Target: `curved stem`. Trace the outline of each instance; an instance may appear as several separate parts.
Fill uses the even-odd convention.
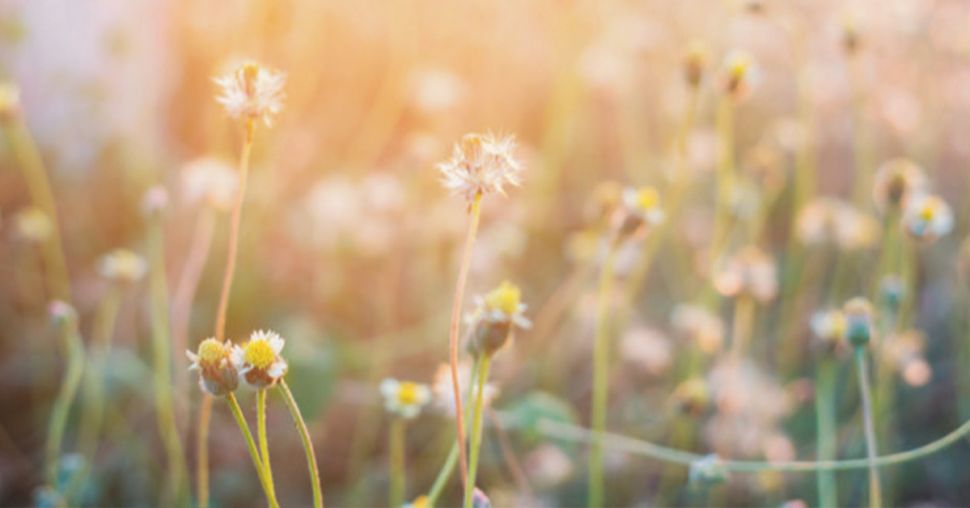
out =
[[[486,354],[482,356],[476,382],[475,403],[472,418],[472,431],[470,447],[470,455],[467,479],[465,483],[464,499],[463,508],[471,508],[475,486],[482,437],[483,395],[485,382],[488,376],[491,356]]]
[[[59,461],[64,434],[71,406],[74,402],[84,372],[84,347],[82,339],[78,331],[76,320],[72,318],[69,322],[64,324],[61,330],[61,337],[67,360],[67,366],[63,381],[51,413],[46,451],[47,455],[46,466],[47,481],[50,486],[56,488],[57,484],[56,479],[59,469]]]
[[[480,193],[475,195],[469,207],[470,221],[465,241],[452,305],[451,320],[449,330],[449,360],[453,394],[455,400],[457,437],[461,470],[463,479],[467,477],[467,461],[465,449],[464,419],[458,374],[458,341],[462,303],[471,257],[471,253],[475,240],[480,219],[480,213],[482,196]],[[465,485],[466,490],[470,487]]]
[[[260,455],[247,422],[237,401],[234,394],[230,392],[225,398],[230,407],[235,418],[238,426],[246,441],[248,449],[257,472],[269,505],[272,508],[280,508],[272,488],[271,481],[261,460]]]
[[[874,462],[877,455],[877,449],[873,416],[871,390],[865,349],[861,347],[856,347],[855,353],[862,403],[863,419],[869,465],[869,503],[871,508],[878,508],[882,505],[879,473]]]
[[[293,395],[284,379],[280,379],[278,386],[283,395],[284,400],[290,412],[295,425],[297,426],[305,452],[312,486],[314,508],[323,508],[323,497],[319,471],[316,457],[308,429]]]
[[[208,447],[208,437],[210,425],[213,397],[207,393],[203,392],[199,410],[196,447],[197,459],[196,469],[197,495],[197,504],[199,508],[208,508],[209,502]]]
[[[591,408],[591,425],[594,432],[600,435],[605,431],[608,393],[609,341],[609,322],[608,317],[612,292],[613,266],[615,247],[611,242],[603,260],[599,283],[596,325],[596,335],[594,341],[593,372],[593,390]],[[588,473],[588,507],[598,507],[603,505],[603,441],[597,437],[590,442]]]
[[[391,424],[389,431],[389,458],[390,466],[389,507],[398,507],[402,506],[404,502],[406,478],[405,474],[405,439],[406,421],[400,417],[395,417]]]
[[[257,408],[257,430],[262,462],[267,479],[269,489],[275,497],[275,488],[272,471],[268,441],[266,421],[266,401],[267,389],[259,389],[256,394]]]
[[[456,441],[452,447],[427,496],[429,506],[435,506],[448,480],[451,476],[458,461],[459,453],[458,444]],[[469,379],[473,381],[478,378],[478,373],[481,366],[482,358],[480,355],[475,361],[473,365],[471,375]],[[466,392],[466,396],[471,397],[474,382],[470,382]]]

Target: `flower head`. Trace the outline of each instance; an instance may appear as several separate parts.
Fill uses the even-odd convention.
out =
[[[12,118],[19,114],[21,106],[20,101],[20,94],[19,89],[15,84],[8,82],[0,83],[0,120]]]
[[[433,508],[429,498],[424,495],[416,497],[412,502],[404,504],[403,508]]]
[[[672,398],[678,410],[684,413],[694,416],[699,416],[711,406],[711,391],[706,381],[700,377],[693,377],[682,382],[676,387],[673,393]]]
[[[199,371],[199,385],[203,391],[214,396],[222,396],[232,392],[238,387],[238,377],[237,370],[231,360],[231,344],[225,343],[213,338],[207,338],[200,343],[196,352],[186,351],[188,357],[191,362],[190,369]]]
[[[861,347],[865,346],[872,341],[875,333],[874,320],[874,312],[871,304],[864,298],[857,297],[852,299],[845,303],[842,311],[845,317],[844,339],[855,347]]]
[[[53,225],[48,215],[43,209],[33,206],[29,206],[18,211],[14,218],[14,228],[16,236],[31,243],[41,244],[50,238],[53,231]]]
[[[189,203],[202,203],[221,211],[229,210],[232,205],[238,185],[238,177],[234,167],[222,160],[210,157],[206,157],[193,160],[185,165],[182,171],[182,181],[184,196]]]
[[[429,403],[432,397],[431,389],[427,385],[405,381],[401,381],[391,378],[386,378],[381,383],[380,390],[384,398],[386,410],[406,419],[412,419],[418,415],[422,407]]]
[[[927,241],[933,241],[947,234],[953,229],[954,219],[953,214],[948,204],[940,196],[927,194],[919,194],[908,200],[904,212],[902,222],[906,231],[915,238]]]
[[[267,126],[271,126],[273,116],[281,111],[284,97],[283,88],[286,78],[284,74],[254,62],[246,62],[239,66],[231,72],[221,77],[215,78],[215,82],[221,89],[221,94],[215,99],[224,106],[230,117],[250,121],[262,120]]]
[[[463,196],[470,201],[476,196],[491,193],[504,194],[505,185],[519,186],[521,182],[522,165],[514,156],[515,140],[510,136],[498,138],[490,134],[474,134],[467,134],[454,147],[451,159],[438,165],[437,169],[441,172],[443,185],[454,194]]]
[[[71,324],[76,325],[77,321],[77,313],[72,305],[62,300],[53,300],[48,307],[48,312],[51,319],[56,326],[63,326]]]
[[[725,262],[715,273],[713,280],[715,288],[724,296],[733,297],[745,295],[762,302],[768,301],[774,298],[778,288],[777,273],[773,258],[756,247],[750,246],[743,249]]]
[[[703,78],[706,66],[707,66],[709,57],[707,48],[703,44],[698,41],[692,41],[688,47],[683,61],[684,77],[688,84],[693,88],[699,86]]]
[[[287,362],[280,356],[285,343],[284,339],[274,332],[270,331],[257,330],[252,333],[249,340],[241,346],[233,346],[231,354],[232,362],[243,379],[250,385],[258,389],[269,387],[286,374],[288,367]]]
[[[147,190],[142,200],[142,211],[149,217],[155,217],[163,213],[168,206],[169,198],[167,190],[161,185],[155,185]]]
[[[746,52],[738,50],[734,50],[727,54],[722,65],[721,71],[721,85],[724,92],[733,98],[738,99],[744,98],[749,92],[756,73],[755,63],[751,55]]]
[[[820,349],[829,352],[836,352],[840,351],[842,340],[845,335],[847,324],[845,316],[841,310],[837,309],[831,309],[817,312],[812,315],[809,323],[812,332]]]
[[[523,315],[528,306],[521,302],[521,290],[513,284],[505,280],[501,285],[485,295],[476,298],[476,310],[467,318],[472,328],[469,348],[473,354],[492,354],[500,349],[506,344],[516,328],[527,329],[531,327],[531,322]]]
[[[906,206],[906,202],[910,197],[924,192],[928,184],[925,174],[922,168],[908,159],[892,159],[882,164],[875,175],[873,190],[873,198],[877,208],[882,213],[900,209]]]
[[[147,270],[147,265],[143,258],[135,253],[127,249],[115,249],[102,257],[100,262],[99,269],[100,274],[105,278],[113,282],[134,283],[141,279],[145,274]]]
[[[655,188],[648,186],[637,188],[627,188],[623,191],[621,203],[622,214],[615,224],[620,237],[634,234],[647,228],[661,224],[665,217],[664,211],[661,205],[660,194]]]

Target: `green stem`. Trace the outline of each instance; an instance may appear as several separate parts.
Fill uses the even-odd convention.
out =
[[[734,361],[738,361],[743,357],[747,350],[750,342],[753,322],[755,311],[755,302],[750,296],[742,295],[735,300],[735,312],[733,322],[733,326],[731,350],[731,357]]]
[[[882,505],[879,473],[874,461],[877,455],[877,448],[873,418],[871,390],[865,349],[861,347],[856,347],[855,354],[862,403],[863,419],[869,465],[869,504],[871,508],[878,508]]]
[[[323,499],[322,490],[318,465],[312,442],[305,421],[295,400],[284,378],[279,380],[278,386],[283,395],[284,399],[295,425],[297,426],[305,452],[310,478],[312,483],[313,501],[314,508],[323,508]]]
[[[406,480],[405,463],[405,445],[406,421],[400,417],[396,417],[392,422],[389,431],[389,456],[390,468],[389,507],[399,507],[403,505],[405,497]]]
[[[463,508],[471,508],[474,494],[482,437],[484,396],[483,395],[485,383],[488,378],[491,356],[487,354],[480,359],[480,366],[477,373],[474,409],[472,417],[472,429],[468,475],[465,484]]]
[[[173,410],[171,366],[171,332],[169,326],[169,317],[168,295],[164,259],[164,232],[160,217],[152,217],[149,234],[151,265],[150,285],[151,297],[151,318],[155,400],[157,420],[160,435],[164,444],[168,461],[168,480],[172,503],[185,504],[184,494],[185,466],[182,446]]]
[[[67,359],[67,366],[63,381],[57,397],[54,403],[50,418],[47,446],[46,464],[47,482],[52,488],[57,488],[57,478],[63,438],[71,406],[74,402],[84,372],[84,347],[82,338],[78,330],[76,317],[72,316],[67,323],[62,324],[60,333]]]
[[[196,474],[198,508],[208,508],[209,504],[208,436],[210,426],[213,398],[209,393],[202,392],[198,416],[198,424],[196,440],[196,451],[197,455]]]
[[[428,498],[429,506],[437,505],[437,501],[453,472],[459,456],[459,452],[456,441],[452,447],[428,494]],[[481,367],[482,357],[478,356],[474,362],[470,378],[472,380],[476,380]],[[473,384],[471,382],[467,388],[466,395],[469,399],[472,395]]]
[[[817,455],[820,460],[826,461],[834,459],[836,455],[836,436],[837,426],[835,396],[837,365],[833,359],[823,358],[818,368],[816,387],[816,427]],[[834,476],[831,471],[820,471],[817,477],[818,500],[819,506],[826,508],[833,508],[838,506],[837,486]]]
[[[596,334],[594,341],[593,376],[593,387],[591,411],[591,420],[593,431],[599,434],[605,431],[608,393],[609,363],[609,332],[610,324],[608,318],[611,300],[615,246],[610,244],[604,258],[600,276],[598,294]],[[603,445],[600,439],[594,439],[590,447],[588,478],[588,507],[598,507],[602,505],[604,496],[603,487]]]
[[[715,229],[712,236],[713,244],[711,252],[711,259],[716,262],[717,258],[728,245],[730,214],[730,199],[735,183],[734,167],[735,163],[734,142],[734,103],[731,97],[722,97],[718,104],[716,120],[717,128],[718,154],[716,176],[716,187]]]
[[[231,392],[224,397],[228,403],[239,428],[244,437],[253,463],[258,475],[269,505],[272,508],[279,508],[267,469],[264,466],[260,458],[260,453],[242,411],[234,394]]]
[[[268,442],[266,419],[266,403],[267,389],[258,389],[256,394],[257,410],[257,429],[260,452],[261,452],[261,460],[267,477],[269,490],[275,495],[275,488],[270,457],[270,452]]]

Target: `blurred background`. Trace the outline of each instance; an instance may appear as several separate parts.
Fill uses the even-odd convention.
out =
[[[174,407],[189,472],[194,462],[195,414],[200,394],[183,352],[211,333],[225,256],[226,214],[191,199],[185,168],[204,156],[236,164],[241,133],[220,107],[212,79],[249,57],[287,73],[285,108],[271,128],[258,127],[227,334],[238,342],[256,328],[272,328],[285,337],[290,384],[311,427],[329,506],[377,506],[386,503],[388,421],[376,387],[386,375],[430,384],[447,356],[448,315],[467,218],[463,200],[447,196],[435,168],[465,132],[514,133],[525,169],[523,186],[484,200],[482,230],[472,258],[469,295],[484,293],[506,278],[519,284],[535,325],[497,358],[492,377],[501,392],[493,404],[509,424],[486,432],[480,483],[496,506],[584,506],[586,446],[544,434],[528,423],[544,417],[588,426],[601,219],[619,185],[655,185],[665,200],[682,188],[681,207],[669,212],[666,230],[618,252],[609,430],[704,454],[767,460],[814,459],[816,450],[815,379],[819,355],[809,322],[812,314],[879,285],[874,262],[887,248],[872,197],[871,175],[884,160],[904,156],[918,163],[957,216],[954,233],[916,248],[906,321],[892,336],[919,332],[919,338],[875,355],[883,372],[880,447],[886,453],[921,446],[949,432],[970,415],[964,250],[970,149],[965,132],[970,106],[970,5],[960,0],[784,1],[360,1],[13,0],[0,3],[0,77],[19,86],[22,119],[41,154],[53,191],[82,337],[96,336],[109,281],[99,274],[99,258],[118,247],[148,256],[149,230],[141,203],[148,188],[162,184],[170,197],[164,218],[165,266],[174,291],[211,215],[215,221],[188,322],[187,344],[172,341]],[[31,204],[11,135],[0,142],[0,505],[43,504],[46,427],[67,363],[50,320],[41,254],[17,214]],[[82,502],[87,505],[159,505],[166,461],[155,423],[148,287],[139,282],[124,286],[106,369],[106,428]],[[741,180],[730,197],[734,224],[759,223],[748,240],[769,254],[781,278],[778,294],[758,304],[743,381],[723,387],[720,361],[735,310],[731,298],[714,292],[707,269],[715,208],[715,176],[725,137],[717,107],[733,100],[732,145]],[[818,504],[814,474],[738,474],[713,487],[692,485],[684,467],[611,451],[607,456],[608,502],[618,506]],[[887,505],[949,506],[970,503],[970,449],[964,439],[939,454],[882,471]],[[259,506],[263,501],[244,444],[225,406],[216,404],[210,438],[212,506]],[[877,235],[850,248],[815,246],[797,234],[800,212],[819,195],[843,198],[874,223]],[[408,499],[428,491],[453,441],[453,420],[431,407],[408,427]],[[311,502],[300,443],[281,402],[273,397],[269,417],[279,499],[285,507]],[[852,361],[837,357],[838,457],[865,455]],[[752,59],[745,96],[725,99],[720,64],[735,49]],[[858,470],[837,474],[840,505],[865,503],[866,472]],[[73,454],[77,414],[70,414],[61,468],[92,460]],[[446,490],[441,504],[458,504],[458,478]],[[703,78],[694,86],[684,75],[697,61]]]

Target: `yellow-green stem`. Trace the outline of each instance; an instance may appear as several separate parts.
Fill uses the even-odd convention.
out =
[[[224,397],[228,403],[239,428],[247,444],[248,450],[264,491],[268,504],[272,508],[279,508],[271,483],[268,473],[260,458],[260,453],[254,440],[248,425],[234,394],[231,392]]]
[[[816,390],[816,426],[817,456],[819,460],[828,461],[835,459],[836,453],[836,440],[837,424],[835,399],[837,375],[837,365],[833,359],[823,358],[820,363],[817,371]],[[838,506],[837,486],[834,474],[830,471],[819,471],[817,477],[818,505],[825,508]]]
[[[196,439],[196,444],[197,462],[196,467],[197,503],[199,508],[208,508],[209,500],[208,439],[213,401],[213,397],[207,393],[203,392],[200,402]]]
[[[616,246],[611,243],[604,257],[599,283],[596,324],[596,335],[594,341],[593,374],[593,388],[591,408],[591,422],[594,432],[601,433],[605,431],[608,393],[609,363],[609,324],[608,316],[612,298],[613,264]],[[601,440],[595,438],[590,445],[588,479],[588,507],[602,507],[604,498],[603,457],[603,446]]]
[[[429,506],[435,506],[440,496],[458,461],[459,451],[456,441],[452,447],[428,494],[428,498]],[[475,360],[471,374],[470,380],[477,380],[481,365],[482,356],[478,356]],[[465,395],[470,398],[472,395],[473,383],[470,382]]]
[[[734,167],[735,163],[734,142],[734,103],[731,97],[722,97],[718,103],[717,116],[716,120],[718,149],[716,175],[716,192],[714,233],[712,237],[711,259],[715,261],[728,244],[730,216],[730,200],[735,184]]]
[[[875,462],[877,455],[877,448],[873,418],[871,389],[868,371],[866,350],[862,347],[855,347],[855,356],[862,404],[863,420],[867,449],[867,456],[869,463],[869,508],[878,508],[882,506],[879,473]]]
[[[266,403],[267,389],[259,389],[256,394],[257,408],[257,431],[262,464],[267,478],[268,487],[275,497],[275,486],[272,471],[268,441],[266,418]]]
[[[491,356],[486,354],[481,358],[476,380],[475,400],[472,418],[472,430],[467,478],[465,482],[464,501],[463,508],[471,508],[473,500],[482,438],[484,389],[489,371]]]
[[[318,465],[314,449],[307,426],[293,395],[284,379],[280,379],[278,386],[283,395],[284,401],[298,430],[305,452],[312,488],[314,508],[323,508],[323,499],[321,483]]]
[[[405,497],[406,480],[405,463],[405,448],[406,420],[400,417],[395,417],[392,422],[389,431],[389,440],[388,444],[389,448],[390,475],[389,488],[389,507],[399,507],[403,505]]]
[[[59,469],[59,464],[64,433],[71,407],[74,403],[84,370],[84,348],[83,341],[79,332],[76,317],[71,317],[61,325],[60,334],[67,361],[66,369],[63,381],[51,413],[46,451],[46,474],[49,487],[58,488],[56,479]]]

